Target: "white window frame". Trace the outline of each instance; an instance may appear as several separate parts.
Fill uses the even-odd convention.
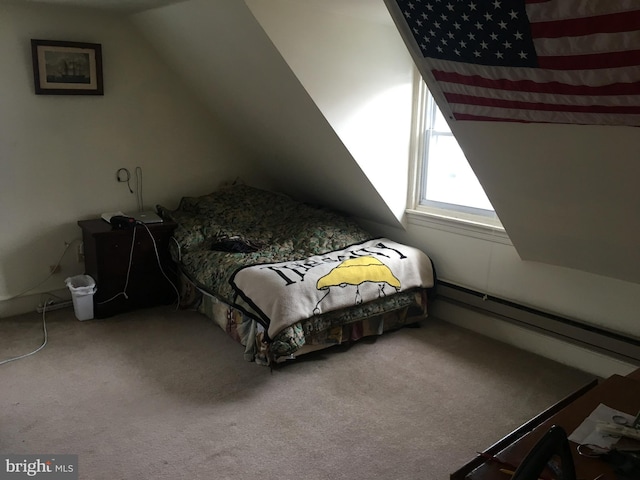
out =
[[[430,201],[421,203],[421,194],[425,179],[424,172],[426,165],[425,152],[428,145],[423,139],[428,126],[427,122],[426,111],[430,94],[426,85],[417,71],[414,83],[414,95],[411,142],[408,208],[406,212],[409,223],[432,226],[439,228],[510,244],[506,233],[495,212],[486,211],[462,206]]]

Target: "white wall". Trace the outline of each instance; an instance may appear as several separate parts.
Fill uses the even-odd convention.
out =
[[[373,232],[420,248],[430,256],[434,263],[439,279],[536,309],[635,338],[640,340],[640,325],[637,318],[640,307],[640,287],[637,283],[626,282],[577,270],[535,262],[521,260],[509,240],[497,235],[447,225],[437,221],[411,216],[406,231],[370,223],[366,224]],[[441,301],[432,305],[430,313],[446,321],[605,378],[614,374],[626,375],[638,366],[501,320]]]
[[[369,224],[376,233],[389,236],[416,246],[427,252],[434,262],[439,279],[554,314],[640,339],[640,323],[637,318],[640,307],[640,285],[582,271],[535,262],[521,260],[513,246],[489,234],[477,236],[465,229],[446,226],[426,219],[416,219],[412,216],[405,231]],[[486,333],[490,335],[490,327],[486,326]]]
[[[370,180],[398,218],[402,218],[406,205],[409,152],[409,137],[412,103],[413,62],[397,30],[390,20],[384,2],[380,1],[357,2],[325,0],[245,0],[250,9],[316,104]]]
[[[271,172],[283,192],[307,201],[322,203],[385,224],[398,225],[398,220],[364,173],[276,49],[242,0],[192,0],[136,14],[130,18],[144,35],[215,113],[234,131],[238,141],[252,148],[256,164]]]
[[[640,219],[636,214],[640,206],[636,179],[640,176],[640,164],[637,160],[640,138],[636,127],[538,124],[517,124],[486,122],[457,122],[451,126],[460,141],[522,258],[581,270],[633,282],[640,283],[640,250],[638,246]]]
[[[241,176],[249,182],[261,183],[253,173],[257,167],[247,168],[243,154],[228,142],[217,121],[185,87],[125,19],[101,13],[31,4],[26,6],[0,5],[0,57],[2,61],[0,80],[0,235],[0,317],[34,310],[40,299],[39,292],[65,290],[64,278],[83,271],[84,265],[77,262],[75,243],[63,260],[61,272],[19,299],[7,299],[43,281],[64,250],[65,244],[79,238],[81,233],[76,221],[96,217],[102,212],[115,210],[136,211],[136,196],[130,194],[125,184],[115,182],[117,168],[128,168],[133,176],[136,165],[142,167],[145,206],[151,208],[159,203],[174,208],[181,196],[207,193],[223,182]],[[102,44],[105,96],[34,95],[30,38],[93,42]]]

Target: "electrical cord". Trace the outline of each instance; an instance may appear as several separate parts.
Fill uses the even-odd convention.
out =
[[[117,181],[120,183],[126,183],[129,190],[131,194],[136,194],[136,199],[138,211],[141,212],[144,210],[143,194],[142,187],[142,169],[139,165],[135,169],[135,193],[131,186],[131,175],[130,171],[126,168],[121,168],[117,170],[116,175]]]
[[[118,297],[122,295],[127,299],[129,298],[126,292],[128,287],[133,259],[133,255],[134,251],[136,234],[137,229],[135,227],[133,228],[132,241],[129,256],[129,261],[125,280],[125,284],[123,290],[110,298],[101,302],[98,302],[98,304],[105,304],[112,301]]]
[[[135,170],[136,180],[136,192],[138,211],[140,212],[144,211],[144,207],[142,187],[142,167],[137,166]]]
[[[43,332],[43,342],[40,347],[33,351],[32,352],[15,357],[0,361],[0,365],[3,365],[35,354],[41,350],[45,347],[48,341],[48,335],[46,325],[46,303],[45,301],[42,314]]]
[[[181,246],[177,239],[173,236],[172,235],[171,240],[175,243],[178,250],[178,261],[181,261],[182,257],[181,252]]]
[[[127,292],[133,259],[137,226],[141,225],[145,228],[152,242],[158,266],[162,274],[172,287],[176,293],[177,300],[176,311],[180,303],[180,295],[179,290],[163,269],[160,258],[156,242],[154,237],[148,226],[144,223],[137,220],[133,229],[131,249],[129,255],[129,260],[125,282],[123,290],[112,297],[108,299],[97,303],[101,305],[112,301],[122,295],[127,299],[129,298]]]
[[[131,187],[130,182],[131,176],[129,170],[125,168],[119,168],[116,173],[117,181],[121,183],[127,183],[127,186],[131,194],[135,193],[134,192]],[[122,179],[121,174],[125,174],[123,178]]]
[[[28,292],[35,289],[43,284],[51,278],[55,273],[54,273],[60,266],[63,259],[66,254],[73,243],[81,240],[79,239],[74,239],[70,242],[67,242],[64,250],[62,254],[53,268],[51,273],[39,283],[29,288],[28,288],[17,294],[1,299],[1,301],[5,301],[14,299],[22,296]]]
[[[161,272],[165,278],[173,288],[176,293],[177,302],[178,307],[180,303],[180,294],[178,289],[172,281],[165,272],[162,266],[157,246],[155,239],[152,234],[148,226],[142,222],[138,222],[146,229],[149,236],[153,244],[155,254],[158,266]]]
[[[33,355],[43,349],[46,345],[48,341],[48,335],[46,327],[46,308],[49,302],[44,300],[43,305],[42,317],[43,327],[43,342],[41,346],[35,350],[29,353],[8,359],[0,361],[0,365],[1,365]],[[17,294],[4,299],[4,301],[17,298],[45,283],[48,279],[52,277],[54,273],[60,265],[65,255],[73,243],[80,240],[79,239],[75,239],[70,242],[66,243],[65,249],[54,267],[52,272],[43,280],[37,284]],[[58,299],[62,298],[54,294],[49,293],[49,295]]]

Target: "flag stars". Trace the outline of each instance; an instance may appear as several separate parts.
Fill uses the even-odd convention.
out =
[[[532,49],[525,21],[523,8],[515,6],[515,2],[500,0],[397,0],[403,11],[404,16],[411,32],[424,56],[448,60],[495,65],[504,65],[510,62],[520,65],[526,65],[536,56]]]

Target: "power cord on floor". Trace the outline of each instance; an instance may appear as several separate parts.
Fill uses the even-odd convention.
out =
[[[43,305],[42,317],[43,329],[43,342],[39,348],[29,353],[15,357],[0,361],[0,365],[2,365],[33,355],[41,350],[46,346],[48,339],[48,335],[46,327],[46,308],[50,302],[44,300]],[[49,275],[43,280],[37,284],[19,293],[4,299],[4,301],[13,299],[19,297],[43,284],[52,277],[54,273],[58,268],[67,252],[73,243],[80,240],[79,239],[75,239],[70,242],[66,242],[65,248],[61,256]],[[49,293],[50,296],[60,299],[61,298],[53,294]]]
[[[48,335],[46,325],[46,303],[45,301],[42,313],[43,335],[43,342],[40,347],[33,351],[32,352],[15,357],[0,361],[0,365],[3,365],[35,354],[41,350],[46,346],[48,339]]]

